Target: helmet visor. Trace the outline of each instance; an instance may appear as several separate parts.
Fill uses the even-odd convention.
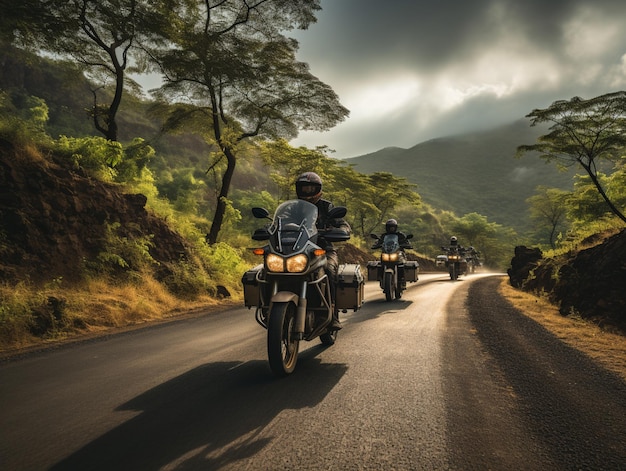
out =
[[[311,197],[315,196],[320,193],[321,189],[321,185],[316,183],[306,182],[296,182],[296,192],[298,197],[302,198]]]

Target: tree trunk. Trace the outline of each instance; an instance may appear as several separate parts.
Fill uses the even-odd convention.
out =
[[[583,166],[589,175],[597,189],[613,213],[622,220],[622,221],[626,223],[626,217],[613,203],[607,196],[598,179],[596,174],[592,171],[590,167],[583,165]]]
[[[227,167],[222,179],[222,183],[216,206],[214,216],[210,230],[205,239],[210,246],[217,242],[218,237],[224,218],[229,190],[234,173],[236,164],[236,158],[231,148],[226,147],[223,151],[227,158]]]

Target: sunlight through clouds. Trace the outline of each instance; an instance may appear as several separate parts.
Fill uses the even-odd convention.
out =
[[[412,78],[394,78],[392,82],[381,81],[369,84],[364,87],[357,88],[345,96],[345,101],[346,105],[355,116],[362,116],[364,120],[375,119],[380,119],[381,115],[391,114],[404,107],[408,103],[412,101],[418,96],[420,89],[420,85],[418,81]]]

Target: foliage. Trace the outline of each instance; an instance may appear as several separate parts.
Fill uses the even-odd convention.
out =
[[[121,143],[110,141],[100,137],[76,138],[61,136],[56,143],[55,150],[61,156],[68,160],[74,168],[82,168],[93,176],[103,181],[113,181],[115,174],[114,167],[122,161],[123,157],[123,149]]]
[[[626,92],[615,92],[586,100],[575,96],[570,101],[562,100],[554,102],[551,106],[545,109],[537,109],[526,116],[531,119],[531,126],[543,123],[551,123],[550,132],[540,137],[536,144],[518,146],[518,154],[535,151],[540,153],[540,157],[549,162],[554,161],[560,166],[578,165],[584,169],[591,181],[610,209],[616,216],[626,222],[626,217],[615,205],[601,184],[598,167],[603,162],[615,162],[620,156],[626,146]]]
[[[157,4],[148,23],[153,25],[152,36],[143,44],[165,75],[165,83],[156,96],[163,100],[170,99],[194,105],[173,120],[178,127],[182,120],[196,122],[200,118],[212,142],[219,150],[218,163],[224,156],[226,163],[216,200],[214,216],[207,239],[211,244],[217,242],[226,211],[241,141],[259,137],[267,138],[294,137],[299,129],[324,130],[343,120],[348,113],[330,87],[320,81],[307,70],[309,65],[296,61],[297,42],[284,36],[282,32],[297,28],[306,28],[314,19],[314,12],[319,9],[318,1],[286,0],[248,2],[234,0],[220,3],[176,2],[167,5]]]
[[[135,279],[151,265],[157,263],[151,256],[149,251],[153,243],[151,234],[137,237],[130,237],[119,234],[121,224],[117,223],[105,224],[105,250],[101,251],[95,260],[85,260],[85,267],[91,277],[119,278],[129,280]]]
[[[49,142],[49,137],[44,130],[47,123],[49,110],[45,101],[40,98],[19,93],[9,93],[0,89],[0,114],[3,118],[0,121],[0,136],[9,141],[16,143],[27,143],[32,141],[43,144]]]
[[[122,1],[118,0],[74,0],[70,1],[52,0],[46,2],[46,6],[36,18],[29,12],[25,12],[28,19],[33,20],[33,27],[29,29],[29,34],[40,49],[65,58],[71,58],[83,65],[85,71],[96,86],[92,88],[93,104],[91,111],[94,126],[108,140],[116,141],[118,137],[117,114],[120,106],[125,85],[130,85],[138,90],[137,86],[125,76],[130,64],[129,55],[134,47],[136,36],[142,28],[140,10],[147,3],[137,0]],[[98,91],[104,89],[109,80],[114,81],[113,93],[108,100],[108,104],[103,104],[97,101],[103,97]],[[134,63],[141,64],[139,57]]]
[[[527,199],[531,218],[537,225],[538,235],[543,232],[547,232],[547,236],[550,247],[555,248],[557,235],[568,227],[566,218],[570,193],[563,190],[543,186],[539,186],[536,191],[536,194]]]

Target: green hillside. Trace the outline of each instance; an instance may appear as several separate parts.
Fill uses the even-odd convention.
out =
[[[434,139],[419,144],[409,149],[387,148],[367,155],[346,159],[359,172],[369,174],[379,171],[388,171],[418,185],[417,190],[426,202],[437,208],[451,210],[459,216],[472,212],[477,212],[487,217],[490,221],[512,227],[519,232],[525,232],[529,222],[525,200],[534,193],[536,186],[541,185],[571,190],[573,171],[560,173],[553,164],[547,164],[536,156],[528,155],[518,160],[514,157],[517,145],[534,143],[543,130],[530,127],[527,121],[521,120],[511,124],[487,131]]]

